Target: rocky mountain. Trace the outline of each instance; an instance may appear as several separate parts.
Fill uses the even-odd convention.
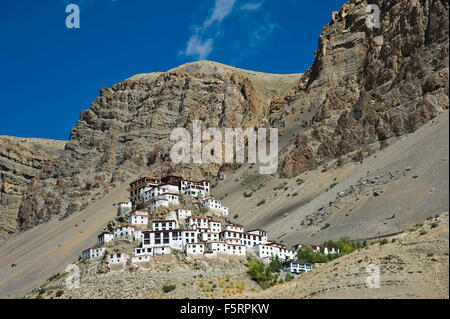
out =
[[[319,40],[319,45],[313,65],[300,79],[293,90],[271,105],[271,123],[281,120],[289,114],[314,110],[314,116],[285,149],[280,171],[281,175],[291,177],[310,169],[319,163],[346,155],[351,152],[363,150],[369,144],[414,131],[449,106],[448,92],[448,38],[448,5],[447,1],[377,1],[381,11],[380,28],[366,28],[366,1],[349,1],[337,12],[333,13],[331,22],[324,28]],[[358,154],[360,160],[365,154]]]
[[[21,229],[26,229],[55,214],[69,214],[85,207],[98,199],[118,183],[122,183],[128,175],[147,171],[154,172],[175,170],[170,166],[169,149],[169,137],[172,129],[179,126],[188,127],[194,119],[202,120],[205,126],[242,127],[252,127],[264,121],[264,114],[268,108],[269,100],[262,92],[255,88],[250,80],[238,74],[211,74],[174,71],[158,75],[156,78],[128,79],[110,88],[102,88],[96,101],[92,103],[90,109],[81,112],[80,120],[72,130],[70,139],[63,153],[53,165],[43,169],[39,177],[32,182],[23,200],[19,213],[19,225]],[[176,167],[177,173],[189,178],[218,177],[221,166],[217,165],[195,167],[188,165],[182,171]]]
[[[4,238],[9,234],[13,233],[17,228],[17,217],[22,198],[26,191],[31,180],[36,177],[43,168],[52,164],[53,160],[57,158],[62,152],[65,146],[66,142],[62,141],[28,138],[21,138],[4,136],[0,136],[0,239]]]
[[[350,0],[337,12],[331,14],[331,21],[322,30],[313,65],[303,74],[276,75],[240,69],[209,61],[200,61],[186,64],[165,72],[139,74],[107,88],[103,87],[90,109],[82,111],[67,143],[51,151],[50,147],[42,148],[40,154],[25,141],[12,138],[0,138],[0,169],[16,186],[3,188],[0,210],[4,235],[15,230],[25,230],[0,247],[0,296],[19,296],[77,259],[82,250],[95,243],[98,233],[116,214],[112,203],[127,199],[126,183],[141,175],[177,174],[192,179],[210,179],[215,187],[211,190],[232,212],[230,217],[249,228],[259,227],[268,231],[271,238],[289,245],[301,242],[316,244],[343,236],[361,238],[396,233],[437,214],[448,211],[448,128],[449,123],[448,46],[448,1],[438,0],[377,1],[380,8],[380,28],[366,28],[366,1]],[[172,164],[169,155],[171,129],[178,127],[191,128],[194,119],[202,120],[205,127],[278,127],[280,148],[278,173],[271,175],[258,175],[258,165],[215,165]],[[5,188],[10,194],[6,202]]]
[[[360,160],[374,151],[367,147],[378,141],[383,148],[389,138],[414,131],[448,107],[448,1],[380,1],[381,19],[380,28],[366,28],[366,1],[352,0],[332,15],[330,23],[323,28],[313,64],[305,74],[273,75],[239,69],[205,61],[187,64],[163,73],[141,74],[116,84],[111,88],[101,88],[99,97],[91,105],[90,109],[82,112],[64,151],[53,165],[45,166],[37,177],[32,180],[21,203],[18,215],[18,228],[25,230],[55,215],[68,215],[97,201],[132,174],[157,174],[170,173],[182,175],[188,178],[210,178],[215,184],[236,167],[217,165],[172,165],[169,158],[169,134],[174,127],[190,127],[194,119],[203,120],[205,126],[234,127],[277,126],[284,137],[278,174],[282,177],[293,177],[336,158]]]

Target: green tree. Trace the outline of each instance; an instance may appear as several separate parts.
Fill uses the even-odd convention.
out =
[[[283,264],[282,263],[279,259],[277,255],[275,258],[273,256],[269,264],[270,270],[273,272],[279,272],[282,268]]]
[[[248,273],[251,279],[259,283],[265,280],[266,275],[265,271],[265,267],[264,263],[258,260],[251,260],[249,264],[248,269]]]

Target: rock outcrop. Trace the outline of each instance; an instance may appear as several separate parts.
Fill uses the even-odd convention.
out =
[[[281,120],[287,115],[305,110],[314,111],[315,115],[304,129],[299,130],[299,135],[283,151],[280,173],[284,176],[295,176],[317,164],[352,152],[372,143],[414,131],[449,106],[449,66],[448,59],[449,45],[448,20],[449,6],[448,1],[378,1],[380,12],[380,28],[367,28],[366,23],[366,1],[354,0],[348,2],[337,12],[333,13],[332,20],[324,29],[319,39],[319,45],[314,63],[298,82],[293,90],[284,96],[282,106],[277,100],[276,112],[270,115],[271,123]]]
[[[187,164],[174,167],[170,160],[170,131],[177,127],[185,127],[191,130],[194,118],[203,121],[203,127],[254,127],[264,122],[264,115],[269,103],[267,95],[255,88],[249,79],[236,73],[208,74],[199,72],[189,73],[175,70],[165,73],[148,76],[138,76],[116,84],[111,88],[102,88],[96,101],[92,103],[90,109],[81,112],[80,119],[72,130],[70,139],[62,156],[55,161],[54,165],[45,167],[38,178],[33,180],[22,202],[19,213],[19,227],[24,230],[56,214],[69,214],[82,208],[98,199],[116,183],[123,183],[127,177],[137,173],[148,172],[159,175],[169,173],[181,174],[187,178],[197,179],[208,178],[216,181],[221,169],[221,165],[204,165],[198,166]]]
[[[18,215],[18,227],[24,230],[57,214],[64,216],[81,209],[96,201],[117,184],[136,174],[176,174],[193,179],[209,178],[215,184],[230,166],[220,165],[172,165],[169,152],[172,143],[169,139],[172,128],[180,127],[191,129],[193,119],[202,120],[205,127],[233,127],[280,126],[290,114],[297,120],[285,130],[296,131],[296,135],[280,153],[279,175],[292,177],[313,168],[322,162],[361,150],[360,155],[368,153],[367,146],[415,130],[448,107],[448,1],[439,0],[379,1],[381,16],[380,28],[368,28],[365,23],[367,1],[351,0],[332,16],[332,21],[323,29],[313,64],[305,74],[273,75],[237,69],[212,62],[203,61],[187,64],[164,73],[140,74],[108,88],[101,88],[99,97],[91,105],[90,109],[82,112],[63,153],[52,165],[46,165],[31,183],[21,203]]]
[[[42,168],[51,164],[54,159],[58,157],[63,150],[66,142],[40,139],[20,138],[5,136],[0,136],[0,239],[4,239],[9,234],[13,233],[17,228],[17,217],[22,198],[26,191],[29,183],[32,179],[38,175]]]

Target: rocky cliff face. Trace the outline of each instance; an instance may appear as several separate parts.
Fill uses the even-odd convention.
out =
[[[366,1],[348,1],[338,12],[333,13],[332,20],[324,29],[319,39],[319,45],[314,63],[298,82],[294,89],[271,107],[280,110],[271,114],[271,123],[283,118],[288,114],[312,110],[316,112],[314,117],[290,144],[284,149],[280,172],[284,176],[295,176],[321,162],[359,150],[372,143],[386,140],[393,136],[412,132],[434,117],[449,105],[449,73],[448,54],[449,46],[448,21],[449,5],[447,1],[377,1],[380,8],[380,28],[368,29],[366,25]]]
[[[4,238],[9,234],[14,232],[17,227],[17,216],[22,198],[26,191],[29,183],[32,179],[38,175],[42,168],[51,164],[54,159],[63,151],[66,142],[49,140],[20,138],[4,136],[0,136],[0,239]]]
[[[117,183],[123,183],[128,176],[147,171],[154,174],[177,173],[189,178],[210,178],[214,180],[219,174],[221,166],[217,165],[196,166],[187,164],[176,168],[171,165],[169,156],[170,148],[169,137],[172,129],[178,127],[190,128],[194,119],[202,120],[205,127],[253,127],[264,122],[264,113],[268,106],[269,101],[264,93],[254,87],[250,80],[236,73],[210,74],[193,72],[189,73],[175,70],[167,73],[136,76],[115,85],[111,88],[102,88],[96,101],[92,103],[90,109],[81,112],[80,119],[72,130],[70,139],[63,154],[54,164],[43,169],[39,177],[33,180],[19,210],[19,227],[24,230],[56,214],[69,214],[82,208],[98,199]]]
[[[359,157],[363,156],[367,146],[386,139],[393,135],[401,135],[415,130],[448,106],[448,1],[379,1],[381,13],[381,25],[379,29],[365,27],[367,1],[353,0],[345,4],[339,12],[333,13],[331,22],[323,29],[314,63],[305,74],[271,75],[243,70],[205,61],[185,65],[165,73],[140,74],[108,88],[102,88],[99,96],[89,109],[81,112],[80,119],[72,130],[70,139],[62,155],[51,165],[43,167],[40,173],[30,184],[20,206],[18,217],[19,228],[24,230],[56,214],[67,215],[97,200],[117,184],[136,174],[156,174],[172,173],[195,179],[210,178],[214,184],[229,167],[218,165],[171,165],[169,154],[170,147],[169,136],[174,127],[190,128],[194,119],[202,120],[207,127],[235,127],[276,126],[291,114],[297,119],[289,129],[296,131],[298,135],[281,151],[279,175],[293,177],[306,170],[314,168],[318,163],[353,152],[359,152]],[[313,114],[312,119],[303,120],[303,113]]]

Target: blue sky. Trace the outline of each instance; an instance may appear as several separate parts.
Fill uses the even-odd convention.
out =
[[[201,59],[206,59],[258,71],[276,73],[293,73],[304,72],[312,63],[321,29],[331,20],[331,12],[339,9],[345,0],[314,1],[300,0],[207,0],[201,1],[105,0],[59,0],[19,1],[5,0],[0,2],[0,102],[1,108],[0,135],[68,139],[72,128],[78,119],[80,110],[89,108],[90,103],[98,96],[100,87],[105,86],[109,87],[135,74],[167,70],[184,63]],[[68,15],[64,10],[69,3],[77,4],[80,8],[80,29],[67,29],[65,22]]]

